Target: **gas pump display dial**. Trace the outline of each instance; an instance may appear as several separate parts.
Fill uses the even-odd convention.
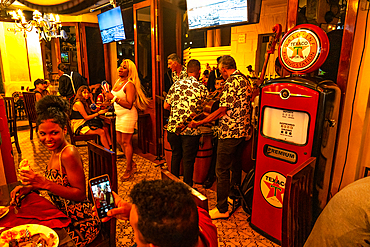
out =
[[[309,124],[310,119],[309,115],[305,112],[288,110],[289,109],[281,109],[270,107],[263,107],[263,119],[262,134],[270,138],[287,142],[298,145],[302,145],[306,144]]]

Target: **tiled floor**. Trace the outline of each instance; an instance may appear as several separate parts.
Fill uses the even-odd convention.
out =
[[[278,246],[252,230],[248,222],[249,215],[245,213],[241,207],[227,220],[213,220],[214,224],[218,227],[219,247],[250,246]],[[34,134],[34,138],[31,142],[29,138],[29,129],[22,128],[18,133],[22,154],[18,154],[13,143],[14,158],[16,167],[22,159],[27,158],[31,163],[37,172],[41,172],[45,171],[47,163],[51,155],[48,151],[39,141],[38,136]],[[119,189],[118,193],[123,198],[128,199],[128,194],[134,184],[143,179],[160,179],[160,168],[157,163],[163,163],[163,161],[159,162],[155,160],[156,156],[145,154],[141,154],[140,150],[136,150],[133,159],[138,165],[138,171],[130,181],[122,182],[119,175],[119,179],[118,183]],[[124,221],[118,221],[117,226],[117,246],[132,246],[133,242],[133,234],[132,229],[129,223]],[[200,185],[196,185],[196,189],[208,197],[209,203],[209,208],[214,208],[216,201],[216,191],[203,189]],[[87,147],[78,147],[86,168],[88,163]],[[125,158],[120,158],[117,162],[118,174],[122,174],[125,168],[126,162]],[[85,174],[87,178],[87,172],[85,168]]]

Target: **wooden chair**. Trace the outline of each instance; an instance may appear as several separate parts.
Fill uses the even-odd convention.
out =
[[[208,201],[207,197],[202,194],[196,190],[192,188],[167,170],[161,170],[161,176],[162,180],[165,179],[170,179],[179,182],[183,183],[192,190],[191,191],[193,198],[196,203],[197,206],[201,208],[202,208],[208,212]]]
[[[113,152],[89,140],[87,143],[88,148],[89,166],[89,179],[106,174],[108,174],[111,182],[111,190],[117,192],[118,190],[118,182],[116,160],[116,156],[115,152]],[[116,219],[114,218],[107,222],[102,223],[102,227],[100,235],[88,246],[116,246]],[[89,190],[89,197],[91,201],[92,197],[90,190]]]
[[[98,136],[99,135],[93,134],[79,135],[75,135],[71,127],[70,122],[67,125],[67,130],[70,137],[71,144],[77,147],[85,146],[87,145],[86,141],[93,141],[97,142]],[[83,141],[83,143],[77,143],[80,142]]]
[[[298,247],[303,246],[310,233],[312,226],[312,208],[313,180],[315,168],[316,158],[312,157],[287,175],[285,190],[283,201],[282,222],[282,247]]]
[[[27,117],[28,117],[30,128],[30,140],[34,139],[33,138],[33,128],[34,128],[33,124],[35,124],[36,126],[36,122],[37,116],[35,107],[36,101],[35,93],[33,92],[25,92],[21,93],[23,94],[24,103]],[[37,126],[36,127],[36,133],[37,131]]]
[[[15,105],[13,97],[3,97],[4,101],[6,113],[10,135],[12,137],[14,137],[14,141],[11,143],[15,143],[17,150],[18,153],[21,153],[21,151],[18,139],[17,128],[17,122],[16,124],[17,118],[17,114],[15,109]]]

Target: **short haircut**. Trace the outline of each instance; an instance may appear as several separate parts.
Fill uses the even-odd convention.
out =
[[[235,60],[234,59],[234,58],[229,55],[226,55],[222,56],[222,57],[220,61],[221,66],[226,69],[237,69]]]
[[[46,95],[46,96],[40,99],[36,104],[36,110],[37,116],[36,125],[39,126],[42,122],[43,121],[50,119],[55,123],[59,125],[62,129],[64,129],[68,123],[69,119],[69,112],[70,110],[68,101],[64,100],[61,96],[50,95]]]
[[[187,73],[195,73],[200,71],[200,68],[201,66],[199,61],[195,59],[191,59],[191,61],[190,59],[187,65]]]
[[[220,61],[222,57],[222,56],[221,56],[217,57],[216,61],[217,59],[217,63],[218,65]]]
[[[161,247],[193,247],[197,244],[199,233],[199,218],[197,208],[190,191],[188,187],[182,183],[171,180],[153,180],[149,181],[143,180],[135,185],[131,191],[130,195],[132,202],[136,207],[138,215],[138,228],[145,241]]]
[[[167,58],[167,60],[170,60],[178,62],[180,64],[181,64],[181,60],[179,56],[175,53],[170,54]]]
[[[59,63],[61,64],[58,64],[58,69],[64,72],[69,72],[69,69],[67,65],[63,63]]]
[[[39,78],[34,81],[34,85],[36,88],[36,85],[40,84],[44,84],[48,83],[44,80]]]

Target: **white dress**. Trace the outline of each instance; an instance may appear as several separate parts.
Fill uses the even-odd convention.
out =
[[[116,131],[118,131],[124,133],[129,133],[133,134],[135,126],[138,120],[138,113],[136,107],[133,105],[131,109],[128,109],[121,106],[115,102],[114,101],[114,105],[116,116]],[[126,101],[126,94],[124,91],[124,89],[128,82],[126,82],[126,84],[118,91],[117,92],[112,90],[111,93],[118,98],[122,100]]]

